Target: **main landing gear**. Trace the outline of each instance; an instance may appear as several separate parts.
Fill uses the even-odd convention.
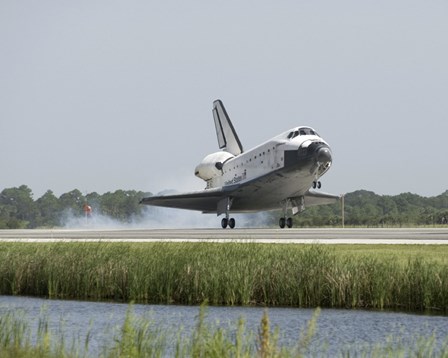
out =
[[[293,224],[292,218],[290,217],[287,218],[283,217],[279,219],[279,227],[283,229],[286,225],[288,228],[292,228]]]
[[[319,181],[313,181],[313,189],[317,189],[315,188],[320,189],[321,187],[321,182]]]
[[[233,200],[230,196],[219,201],[218,206],[218,215],[225,214],[225,216],[221,221],[221,225],[224,230],[228,227],[232,229],[235,227],[235,219],[229,217],[230,210]]]
[[[288,207],[291,203],[291,199],[286,199],[283,203],[283,215],[279,220],[279,227],[282,229],[286,227],[291,228],[292,228],[293,224],[292,218],[290,217],[286,218]]]
[[[291,207],[292,213],[293,216],[298,214],[304,210],[305,210],[305,200],[303,195],[299,197],[287,198],[282,202],[283,206],[283,215],[279,220],[279,227],[282,229],[286,227],[288,228],[292,228],[293,226],[293,221],[291,217],[287,217],[288,209],[290,207]]]
[[[229,218],[225,217],[227,218],[223,218],[221,222],[221,225],[223,229],[227,228],[228,225],[232,230],[235,226],[235,219],[233,218]]]

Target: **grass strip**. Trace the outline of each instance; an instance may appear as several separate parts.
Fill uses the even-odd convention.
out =
[[[361,249],[356,246],[291,245],[240,243],[217,244],[211,243],[99,243],[0,243],[0,295],[21,295],[68,299],[99,300],[113,300],[123,302],[178,304],[196,305],[206,301],[213,305],[252,305],[306,307],[395,309],[411,311],[435,311],[448,314],[448,277],[447,248],[438,246],[436,250],[429,246],[393,246]]]

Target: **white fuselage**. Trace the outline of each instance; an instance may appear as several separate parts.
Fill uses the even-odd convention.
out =
[[[315,131],[308,127],[297,127],[285,132],[254,148],[236,156],[226,152],[217,152],[206,157],[196,168],[196,174],[207,182],[207,189],[217,188],[253,182],[255,191],[259,194],[250,200],[254,208],[261,203],[265,206],[272,202],[273,207],[278,205],[278,199],[274,198],[285,197],[291,198],[301,196],[310,188],[313,183],[328,170],[331,164],[331,153],[328,145]],[[322,147],[329,152],[329,160],[320,163],[314,153]]]

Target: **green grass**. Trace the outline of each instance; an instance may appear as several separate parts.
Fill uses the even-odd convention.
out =
[[[296,340],[285,345],[279,344],[280,330],[271,326],[268,313],[265,309],[257,331],[248,329],[243,318],[240,318],[233,328],[223,328],[205,321],[206,307],[202,305],[195,323],[195,329],[183,335],[180,329],[176,332],[158,328],[150,319],[135,316],[131,304],[119,332],[117,332],[112,343],[102,348],[97,356],[107,358],[168,357],[259,357],[263,358],[278,357],[317,357],[328,356],[328,347],[311,347],[316,331],[316,325],[320,310],[317,308],[303,331],[298,330]],[[54,358],[65,357],[69,358],[93,356],[89,346],[91,335],[87,335],[83,342],[75,338],[65,337],[63,330],[49,330],[48,319],[45,315],[40,317],[37,329],[31,330],[27,317],[17,313],[4,313],[0,315],[0,357],[9,358]],[[359,347],[355,346],[342,348],[332,356],[345,357],[448,357],[448,339],[441,343],[433,336],[415,337],[413,342],[406,341],[399,337],[390,337],[385,342]]]
[[[339,255],[354,256],[379,256],[383,258],[396,259],[405,265],[409,259],[422,258],[426,260],[435,261],[441,264],[448,265],[448,245],[420,245],[416,244],[408,245],[392,245],[386,244],[376,245],[354,244],[347,245],[345,244],[341,244],[337,245],[332,245],[331,248]]]
[[[196,305],[206,301],[214,305],[249,305],[311,307],[397,309],[411,311],[435,311],[448,314],[448,249],[444,246],[379,246],[341,245],[337,246],[236,243],[221,244],[213,243],[98,243],[0,243],[0,295],[25,295],[67,299],[112,300],[124,302],[182,304]]]

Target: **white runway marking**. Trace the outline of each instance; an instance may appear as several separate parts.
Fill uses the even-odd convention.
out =
[[[60,229],[50,230],[0,230],[0,242],[136,242],[217,242],[221,243],[236,242],[243,242],[289,244],[317,243],[324,244],[425,244],[444,245],[448,244],[448,228],[391,229],[233,229],[126,229],[109,230],[94,229],[64,230]]]

